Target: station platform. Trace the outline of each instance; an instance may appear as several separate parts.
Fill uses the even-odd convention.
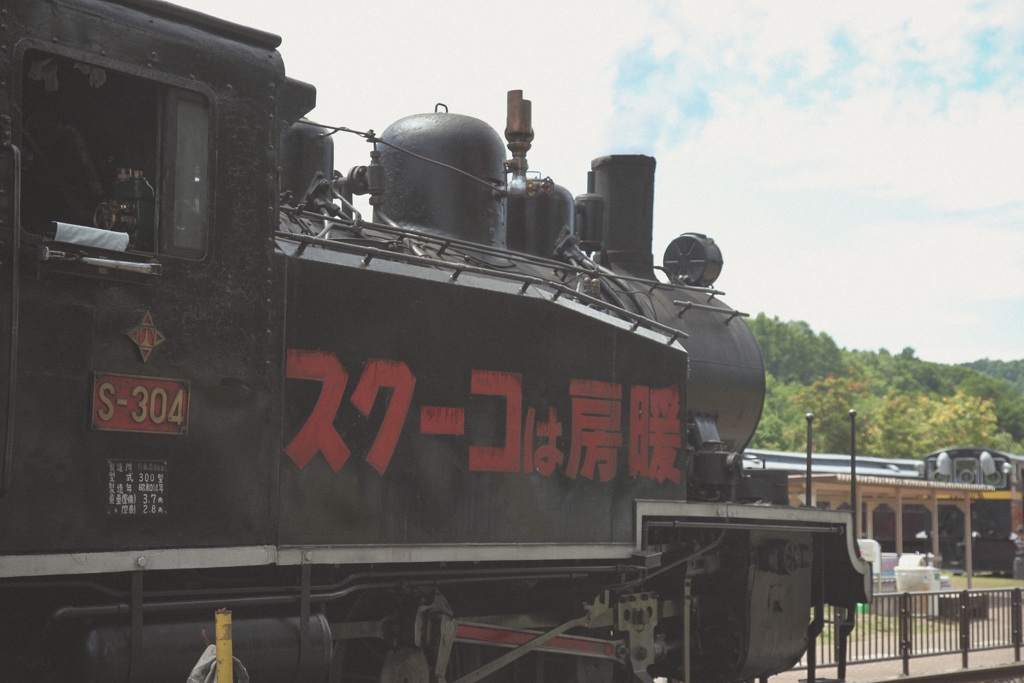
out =
[[[870,683],[895,680],[903,674],[903,660],[887,660],[889,661],[849,664],[847,668],[845,682],[850,683]],[[911,676],[962,670],[962,656],[958,653],[954,654],[918,657],[910,659],[909,672]],[[968,663],[970,669],[976,669],[1011,664],[1015,661],[1013,648],[1002,648],[995,650],[977,651],[969,653]],[[807,669],[797,669],[778,674],[769,678],[769,683],[801,683],[807,681]],[[833,665],[816,667],[816,677],[818,681],[837,681],[837,667]]]

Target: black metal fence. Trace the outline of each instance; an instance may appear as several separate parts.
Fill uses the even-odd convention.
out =
[[[1022,629],[1022,592],[1020,588],[1009,589],[948,591],[876,594],[870,604],[858,606],[856,626],[847,641],[847,663],[903,659],[903,674],[909,674],[909,660],[914,657],[961,653],[964,668],[968,668],[970,652],[1013,647],[1016,661],[1021,661]],[[844,609],[826,606],[824,630],[816,642],[817,666],[835,665],[839,657],[839,626],[845,618]],[[806,667],[806,656],[799,666]]]

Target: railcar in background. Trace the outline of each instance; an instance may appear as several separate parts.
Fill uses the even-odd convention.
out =
[[[789,474],[806,473],[807,453],[748,448],[744,452],[744,468],[754,470],[758,469],[783,471]],[[921,478],[921,461],[914,459],[900,459],[858,455],[856,460],[858,474],[869,476],[877,476],[901,478]],[[849,454],[812,453],[812,472],[818,474],[850,473],[851,469]]]
[[[924,457],[924,476],[931,481],[984,484],[996,487],[995,492],[982,492],[971,498],[972,559],[974,570],[1001,573],[1012,573],[1014,559],[1018,546],[1018,538],[1024,519],[1022,512],[1021,483],[1024,472],[1024,456],[981,447],[954,447],[933,452]],[[964,568],[965,545],[963,538],[963,514],[956,506],[939,506],[939,543],[945,566],[955,568]]]

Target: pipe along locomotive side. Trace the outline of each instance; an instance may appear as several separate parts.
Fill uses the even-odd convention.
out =
[[[402,119],[374,141],[369,164],[334,174],[330,130],[301,119],[315,105],[315,89],[285,76],[277,37],[155,0],[13,0],[2,10],[0,256],[3,451],[0,475],[0,679],[7,681],[182,681],[202,653],[218,607],[233,610],[234,653],[256,680],[506,681],[570,679],[590,683],[636,678],[741,681],[787,669],[806,650],[812,606],[865,602],[870,578],[852,546],[849,514],[787,507],[784,478],[742,470],[740,455],[760,417],[765,382],[759,350],[743,321],[712,286],[722,262],[716,244],[701,234],[685,234],[670,245],[662,274],[651,257],[654,159],[636,154],[595,159],[587,193],[579,196],[527,172],[530,103],[510,92],[507,162],[501,137],[480,121],[443,111]],[[372,221],[348,202],[359,193],[370,194]]]

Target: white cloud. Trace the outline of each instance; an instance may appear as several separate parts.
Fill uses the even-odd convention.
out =
[[[648,133],[659,158],[656,251],[682,230],[706,231],[718,239],[727,260],[721,283],[736,307],[805,321],[833,335],[841,345],[864,348],[915,346],[923,357],[950,362],[983,357],[1024,358],[1024,188],[1019,181],[1024,149],[1024,39],[1024,21],[1011,3],[944,3],[940,13],[930,3],[711,3],[662,4],[655,20],[677,28],[674,48],[657,54],[655,73],[687,73],[674,90],[667,78],[650,98],[631,101],[630,114],[668,110],[698,87],[708,93],[711,115],[679,144],[673,139],[673,119],[664,116],[665,129]]]
[[[905,199],[920,199],[940,210],[973,211],[1024,201],[1024,193],[1018,180],[1024,154],[1024,135],[1017,134],[1024,121],[1024,102],[1012,105],[991,94],[956,95],[945,113],[932,113],[927,97],[895,103],[891,92],[877,91],[839,104],[826,110],[796,110],[779,101],[761,101],[749,107],[723,108],[725,113],[709,125],[701,145],[715,146],[731,157],[742,155],[757,164],[777,188],[861,188],[864,194]]]

